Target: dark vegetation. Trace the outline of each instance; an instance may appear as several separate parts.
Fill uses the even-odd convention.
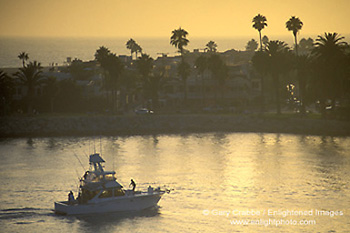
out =
[[[10,75],[0,70],[0,111],[1,115],[48,113],[97,113],[120,114],[129,111],[133,106],[131,102],[157,110],[160,108],[159,95],[160,91],[167,92],[163,85],[169,80],[166,65],[156,65],[154,59],[142,52],[141,46],[137,44],[135,40],[131,39],[125,43],[132,56],[123,59],[102,45],[96,51],[94,61],[86,62],[76,59],[71,62],[69,66],[62,68],[61,72],[70,74],[70,78],[61,80],[45,75],[39,61],[29,61],[29,55],[23,52],[17,57],[22,60],[22,67],[16,72]],[[295,41],[293,47],[289,47],[285,42],[277,40],[269,40],[267,36],[262,36],[263,29],[268,26],[266,17],[259,14],[252,19],[253,26],[259,33],[259,43],[253,39],[248,42],[246,48],[247,52],[251,54],[249,61],[251,65],[249,70],[260,78],[261,88],[259,103],[253,106],[257,112],[263,113],[267,111],[267,107],[274,103],[276,113],[281,114],[284,106],[293,104],[300,116],[304,116],[308,113],[307,106],[314,104],[323,117],[337,117],[349,120],[350,80],[350,47],[338,33],[325,33],[317,37],[315,41],[311,38],[298,40],[298,35],[304,23],[298,18],[293,16],[286,23],[286,29],[292,32]],[[213,41],[208,41],[206,51],[196,58],[193,69],[188,59],[188,52],[185,47],[190,43],[187,30],[180,28],[171,32],[170,43],[180,52],[180,58],[175,72],[183,84],[183,101],[179,107],[189,113],[193,106],[188,103],[187,83],[191,72],[196,71],[200,78],[207,70],[213,79],[213,88],[215,92],[215,102],[220,103],[228,73],[227,63],[221,54],[217,52],[217,44]],[[95,95],[92,86],[99,81],[99,87],[104,91],[104,95]],[[83,88],[81,82],[92,80]],[[25,93],[18,93],[21,86]],[[93,80],[93,76],[99,76],[102,78]],[[22,98],[16,97],[21,94]]]

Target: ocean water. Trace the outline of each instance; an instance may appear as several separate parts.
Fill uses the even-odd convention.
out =
[[[255,232],[350,232],[350,138],[334,137],[306,136],[286,134],[230,133],[207,133],[202,134],[133,136],[92,138],[90,137],[65,137],[0,139],[0,232],[95,232],[152,232],[156,233],[173,232]],[[175,189],[162,197],[157,208],[139,212],[76,216],[58,216],[53,213],[53,201],[66,200],[69,190],[77,191],[78,179],[88,166],[88,155],[95,150],[102,151],[102,156],[106,161],[106,170],[116,170],[118,181],[127,187],[131,178],[135,179],[138,188],[146,188],[150,185]]]
[[[24,51],[28,53],[30,60],[37,60],[44,66],[48,66],[53,63],[60,65],[64,64],[68,57],[74,58],[78,58],[84,61],[88,61],[94,59],[94,55],[97,49],[101,46],[105,46],[118,55],[130,55],[130,50],[127,49],[125,45],[129,38],[0,38],[0,68],[9,67],[20,67],[22,64],[18,57],[19,53]],[[230,49],[245,50],[245,47],[248,41],[252,39],[251,37],[242,37],[238,38],[190,38],[190,42],[187,48],[191,51],[194,49],[204,49],[210,40],[214,40],[218,46],[218,51],[222,52]],[[173,56],[177,54],[177,50],[170,44],[170,38],[134,38],[139,45],[143,48],[143,52],[149,54],[155,59],[163,53]],[[292,43],[292,38],[290,38],[290,43]]]
[[[40,62],[44,66],[48,66],[53,63],[60,65],[64,65],[68,57],[80,59],[84,61],[88,61],[94,59],[94,55],[97,49],[101,46],[105,46],[118,55],[130,55],[130,51],[126,48],[125,44],[131,38],[36,38],[34,37],[30,38],[0,37],[0,68],[11,67],[20,67],[22,64],[18,57],[20,52],[27,52],[31,61],[35,60]],[[223,52],[232,49],[243,51],[248,41],[252,39],[259,40],[258,35],[255,37],[216,38],[215,37],[199,38],[193,38],[189,37],[190,42],[186,49],[192,51],[195,49],[204,49],[211,39],[217,43],[219,52]],[[170,45],[170,37],[165,37],[161,38],[132,38],[143,48],[143,52],[148,54],[155,59],[163,53],[173,56],[178,54],[176,49]],[[274,36],[269,38],[272,40],[280,40],[285,41],[292,48],[294,41],[292,35],[288,36]],[[317,38],[317,35],[299,35],[299,39],[304,38]],[[346,43],[350,43],[350,35],[344,35]]]

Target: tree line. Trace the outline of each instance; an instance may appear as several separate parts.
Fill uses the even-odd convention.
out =
[[[18,57],[18,58],[22,60],[22,66],[11,76],[6,73],[2,70],[0,70],[0,96],[1,100],[0,111],[0,115],[8,115],[16,112],[33,114],[39,111],[44,112],[52,112],[56,111],[61,112],[75,112],[76,108],[78,110],[82,100],[81,95],[81,89],[73,79],[68,79],[57,81],[55,77],[47,76],[49,77],[43,76],[43,68],[40,62],[34,61],[29,61],[29,55],[25,52],[21,52]],[[14,98],[15,95],[19,95],[24,97]],[[25,87],[25,92],[22,92],[22,87]],[[43,89],[39,88],[41,86],[45,87]]]
[[[305,114],[306,105],[316,101],[319,103],[321,112],[325,114],[326,105],[329,105],[329,109],[336,109],[336,104],[345,99],[349,100],[350,88],[350,46],[344,41],[344,37],[336,33],[324,33],[324,35],[318,35],[314,44],[311,39],[304,39],[299,42],[303,44],[304,51],[308,50],[306,53],[300,54],[297,36],[303,26],[303,22],[297,17],[293,16],[286,22],[286,29],[292,32],[294,37],[294,49],[290,48],[285,42],[278,40],[274,40],[262,43],[261,32],[267,25],[267,20],[265,16],[259,14],[252,19],[253,27],[259,32],[260,44],[260,50],[255,53],[252,59],[253,66],[260,74],[262,86],[261,104],[263,109],[265,105],[265,95],[264,91],[268,89],[266,86],[269,82],[265,79],[270,79],[270,84],[273,90],[275,99],[277,114],[281,113],[280,90],[287,86],[281,86],[280,82],[283,78],[284,83],[294,81],[298,84],[300,107],[301,114]]]
[[[106,95],[100,99],[82,99],[82,91],[76,80],[84,80],[93,75],[81,60],[73,60],[67,70],[74,79],[58,81],[52,77],[44,77],[41,64],[36,61],[29,61],[29,55],[23,51],[18,57],[22,62],[22,67],[13,75],[15,79],[0,70],[1,94],[1,114],[8,114],[20,105],[25,106],[27,112],[32,114],[34,106],[41,106],[42,111],[51,112],[70,112],[108,109],[115,113],[119,111],[121,107],[128,107],[126,97],[136,93],[141,93],[141,103],[152,99],[152,107],[157,108],[159,104],[158,95],[161,88],[165,81],[166,67],[157,67],[153,58],[144,53],[140,45],[135,40],[131,39],[126,42],[126,47],[131,51],[131,61],[135,53],[135,61],[126,63],[104,46],[99,47],[95,54],[95,61],[99,64],[103,78],[99,82]],[[276,103],[276,112],[280,114],[284,97],[281,101],[281,93],[288,91],[293,95],[297,85],[298,93],[298,101],[301,113],[306,114],[306,105],[318,101],[322,113],[326,108],[327,102],[333,110],[339,101],[349,97],[350,89],[350,49],[342,36],[337,33],[326,33],[318,36],[315,42],[310,38],[301,40],[298,44],[298,34],[304,24],[298,17],[292,16],[286,23],[286,29],[292,32],[294,39],[294,48],[289,47],[285,42],[278,40],[269,40],[266,35],[262,37],[262,30],[268,26],[266,17],[259,14],[252,19],[252,27],[259,32],[259,44],[253,39],[247,43],[246,50],[254,52],[251,63],[261,81],[261,94],[260,103],[262,113],[266,110],[266,105],[272,102]],[[222,95],[228,75],[228,68],[225,61],[217,50],[217,44],[213,41],[209,41],[206,45],[206,52],[197,57],[194,63],[194,68],[201,78],[207,69],[210,73],[214,81],[215,97]],[[177,65],[177,74],[181,78],[184,92],[183,106],[187,107],[187,80],[193,70],[191,64],[186,61],[186,46],[190,43],[187,31],[181,27],[172,31],[169,43],[176,48],[180,54],[180,61]],[[28,90],[22,103],[16,105],[13,100],[14,88],[19,85],[25,86]],[[39,99],[35,94],[35,89],[42,84],[44,88]],[[303,48],[300,55],[299,48]],[[119,106],[122,101],[124,106]],[[274,98],[265,98],[270,96]]]

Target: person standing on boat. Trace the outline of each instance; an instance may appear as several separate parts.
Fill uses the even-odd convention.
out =
[[[129,187],[132,186],[132,190],[134,193],[136,186],[136,184],[133,179],[131,179],[131,183],[130,183]]]
[[[68,200],[69,204],[73,204],[73,203],[75,200],[74,195],[72,191],[70,191],[70,193],[68,195]]]

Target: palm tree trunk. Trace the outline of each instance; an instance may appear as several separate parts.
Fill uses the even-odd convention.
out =
[[[33,112],[33,104],[34,100],[33,102],[35,91],[35,90],[33,86],[29,85],[28,87],[27,98],[28,104],[27,109],[29,115],[30,113],[30,116]]]
[[[300,107],[300,112],[303,117],[306,113],[305,104],[305,83],[303,79],[299,73],[298,71],[299,84],[300,94],[299,92],[301,106]],[[295,45],[296,59],[300,59],[298,57],[298,47],[297,38],[297,34],[294,35],[295,39]],[[298,65],[298,60],[297,63]]]
[[[298,46],[297,39],[297,35],[295,34],[294,38],[295,36],[295,50],[297,57],[298,55]]]
[[[260,50],[262,51],[263,50],[262,47],[262,41],[261,34],[261,30],[259,30],[259,34],[260,44]]]
[[[300,76],[302,75],[298,74],[299,78],[299,82],[300,96],[300,100],[301,104],[300,109],[301,114],[303,117],[306,113],[305,104],[305,96],[306,90],[305,92],[306,87],[305,89],[305,84],[304,79]]]
[[[224,84],[222,84],[220,90],[221,88],[221,104],[224,105],[225,97],[225,88]]]
[[[110,100],[109,103],[110,101],[109,105],[110,104],[111,113],[114,113],[114,96],[113,89],[111,89],[110,92]]]
[[[187,78],[182,75],[182,77],[184,88],[184,104],[186,108],[187,106]],[[181,57],[182,63],[184,63],[184,59],[183,50],[181,47],[180,51],[181,53]]]
[[[187,79],[183,77],[182,76],[183,81],[184,91],[184,103],[186,107],[187,105]]]
[[[114,97],[115,104],[114,102],[115,106],[115,113],[118,113],[119,107],[118,98],[119,100],[118,95],[118,90],[116,89],[114,90],[115,94],[115,99]]]
[[[218,84],[217,81],[215,87],[214,85],[215,91],[215,97],[214,95],[215,102],[215,106],[218,106],[218,92],[219,86],[218,88]]]
[[[276,101],[275,99],[276,103],[276,112],[279,116],[281,113],[280,99],[279,86],[279,79],[278,74],[274,74],[275,86],[275,95]]]
[[[265,86],[264,79],[264,75],[261,75],[261,113],[263,114],[265,111]]]
[[[201,76],[202,85],[201,86],[202,102],[202,106],[204,106],[205,102],[205,98],[204,85],[204,73],[202,73]]]

